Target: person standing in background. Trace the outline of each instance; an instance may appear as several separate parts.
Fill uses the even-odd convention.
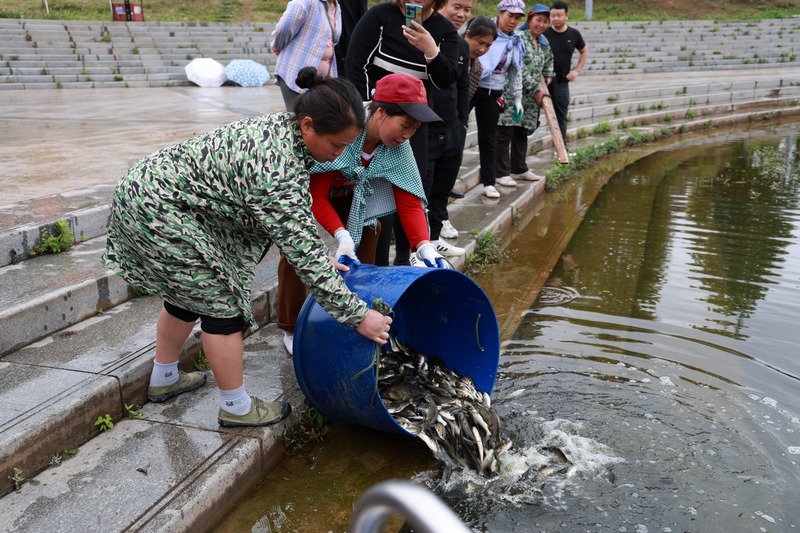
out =
[[[546,80],[553,78],[553,58],[548,42],[541,34],[549,27],[550,8],[542,4],[535,4],[528,14],[526,29],[520,32],[528,52],[523,59],[522,80],[523,86],[522,97],[523,115],[521,121],[515,121],[510,108],[499,116],[497,130],[497,145],[496,174],[498,183],[510,176],[517,180],[537,181],[544,178],[528,170],[526,159],[528,154],[528,137],[538,128],[541,100],[547,93],[546,87],[541,84],[542,77]]]
[[[464,254],[465,250],[439,238],[458,238],[459,234],[449,221],[447,210],[450,192],[457,178],[462,159],[468,125],[469,105],[469,73],[470,51],[469,44],[459,36],[458,78],[455,83],[446,88],[433,90],[429,98],[431,107],[442,118],[442,122],[430,124],[428,132],[428,162],[427,175],[423,182],[428,200],[428,215],[431,239],[438,252],[447,257],[456,257]],[[472,7],[472,0],[448,0],[439,12],[458,30],[462,27],[469,17]]]
[[[367,4],[366,0],[342,0],[340,3],[342,23],[342,28],[340,38],[334,49],[335,53],[339,77],[346,78],[346,59],[350,38],[359,20],[367,12]]]
[[[497,122],[500,115],[506,108],[509,100],[513,102],[513,120],[517,122],[521,120],[523,115],[522,100],[522,81],[521,77],[523,58],[527,51],[520,34],[513,32],[526,12],[523,0],[502,0],[497,5],[498,15],[494,20],[497,30],[497,36],[489,49],[479,60],[482,67],[481,77],[471,101],[471,107],[475,107],[475,113],[478,132],[478,142],[480,157],[480,181],[483,186],[482,194],[488,198],[499,198],[500,194],[495,187],[495,183],[509,188],[518,185],[510,176],[497,180],[495,175],[496,157]]]
[[[295,82],[301,68],[308,66],[316,68],[317,75],[323,78],[338,77],[338,72],[334,54],[334,47],[339,40],[342,29],[342,16],[337,0],[291,0],[272,34],[271,49],[278,57],[274,73],[282,94],[287,111],[294,112],[294,101],[303,90]]]
[[[550,7],[550,27],[544,34],[550,44],[554,60],[555,76],[549,86],[549,90],[565,147],[567,142],[567,126],[570,97],[569,83],[573,81],[578,77],[588,58],[588,49],[579,31],[567,25],[568,17],[568,5],[562,1],[557,1]],[[572,55],[577,48],[580,54],[575,69],[571,68]]]

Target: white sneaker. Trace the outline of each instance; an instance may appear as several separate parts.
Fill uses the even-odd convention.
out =
[[[528,170],[521,174],[514,174],[514,178],[519,179],[517,180],[538,181],[544,179],[544,177],[536,174]]]
[[[413,267],[419,267],[428,268],[424,261],[420,259],[419,258],[416,253],[412,252],[410,255],[409,260],[409,265]]]
[[[285,331],[284,333],[283,340],[284,345],[287,351],[290,355],[293,355],[293,333],[290,333]]]
[[[460,247],[455,246],[447,242],[440,239],[432,242],[435,247],[438,253],[445,257],[457,257],[465,254],[465,249]]]
[[[440,231],[440,237],[445,238],[454,239],[459,237],[459,233],[452,225],[449,220],[442,220],[442,227]]]
[[[499,192],[498,192],[494,186],[490,185],[485,185],[482,192],[483,195],[489,198],[499,198],[500,196]]]
[[[517,182],[509,176],[504,176],[496,179],[496,184],[497,184],[508,187],[515,187],[517,186]]]

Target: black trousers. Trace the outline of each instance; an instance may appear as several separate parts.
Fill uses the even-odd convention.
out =
[[[495,172],[497,177],[508,176],[512,174],[522,174],[528,170],[526,161],[528,150],[527,137],[527,129],[520,126],[498,126],[496,138],[497,147],[496,166]]]
[[[451,124],[444,132],[429,132],[428,139],[428,151],[427,178],[422,183],[430,183],[430,189],[425,191],[428,199],[428,215],[431,240],[438,240],[443,221],[448,219],[447,207],[449,200],[449,193],[456,181],[462,160],[466,133],[466,128],[459,122]]]
[[[569,82],[566,81],[560,82],[554,79],[548,87],[551,97],[559,126],[565,146],[567,139],[567,121],[570,98]]]
[[[469,107],[474,107],[478,133],[478,142],[480,157],[480,182],[484,185],[495,185],[496,143],[497,121],[502,109],[497,99],[502,95],[502,91],[489,91],[488,89],[478,88],[472,98]]]

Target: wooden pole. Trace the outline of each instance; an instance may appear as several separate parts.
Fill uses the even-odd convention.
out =
[[[547,94],[542,98],[541,107],[544,112],[559,163],[564,164],[569,163],[568,155],[558,123],[551,97]],[[542,88],[546,88],[545,78],[541,76],[540,81]]]

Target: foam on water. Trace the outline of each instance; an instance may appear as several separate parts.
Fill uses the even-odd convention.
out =
[[[534,420],[541,428],[541,437],[534,443],[517,449],[513,447],[500,455],[501,469],[498,475],[492,478],[481,477],[471,470],[453,470],[448,477],[434,479],[430,472],[418,476],[417,480],[426,483],[437,492],[457,497],[478,498],[489,498],[496,502],[515,506],[537,504],[560,508],[564,508],[563,493],[570,484],[582,478],[601,473],[610,466],[625,461],[608,446],[590,438],[579,435],[581,424],[564,419],[547,420]],[[559,449],[570,462],[566,463],[559,456],[553,453],[552,448]]]

